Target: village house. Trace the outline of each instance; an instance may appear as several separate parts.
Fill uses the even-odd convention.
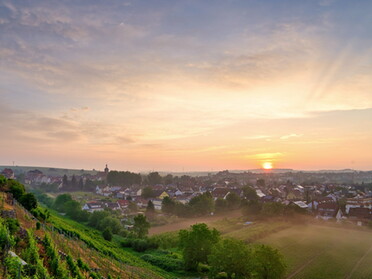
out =
[[[87,202],[82,208],[82,210],[85,210],[91,213],[95,212],[96,211],[102,211],[104,210],[104,206],[101,202],[95,201],[89,201],[91,202]]]
[[[2,175],[8,179],[14,179],[15,177],[14,171],[12,169],[6,168],[0,173]]]

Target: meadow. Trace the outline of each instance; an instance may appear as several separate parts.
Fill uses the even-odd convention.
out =
[[[246,226],[241,219],[225,219],[211,224],[221,231],[224,236],[236,238],[251,243],[258,243],[267,244],[278,249],[283,255],[288,267],[287,278],[300,279],[312,278],[325,279],[349,278],[362,279],[372,278],[372,230],[368,229],[351,228],[347,228],[342,225],[336,226],[337,225],[330,226],[326,224],[309,224],[295,225],[288,222],[271,220],[257,222]]]

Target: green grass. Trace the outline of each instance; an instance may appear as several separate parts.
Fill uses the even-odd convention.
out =
[[[292,274],[302,267],[304,268],[292,278],[325,278],[344,278],[348,276],[357,263],[369,249],[372,245],[372,232],[315,225],[309,225],[307,226],[294,226],[260,239],[258,242],[270,245],[278,249],[285,257],[288,267],[288,275]],[[367,257],[360,263],[359,267],[351,276],[351,278],[372,278],[372,266],[366,262],[372,263],[372,249]]]
[[[120,243],[123,239],[119,236],[115,235],[111,242],[104,240],[100,231],[96,230],[85,225],[74,221],[55,212],[51,211],[51,216],[50,221],[56,228],[60,228],[73,234],[78,235],[79,240],[74,241],[75,245],[79,246],[80,250],[85,250],[90,247],[93,250],[92,255],[96,260],[100,260],[99,266],[107,265],[107,259],[108,259],[119,268],[124,265],[127,269],[131,266],[136,267],[135,274],[140,275],[140,278],[172,278],[172,276],[167,272],[146,262],[137,256],[136,254],[122,248],[121,248]],[[71,241],[67,241],[62,237],[56,236],[59,238],[61,247],[71,245]],[[55,231],[54,236],[59,235]],[[70,249],[73,254],[74,251]]]
[[[321,224],[308,224],[298,225],[288,222],[272,220],[261,221],[255,222],[250,225],[244,225],[243,219],[225,219],[216,222],[210,225],[221,231],[223,236],[236,238],[244,241],[248,243],[259,243],[266,244],[278,249],[285,258],[286,263],[288,267],[287,275],[295,279],[329,279],[348,278],[363,279],[372,278],[372,230],[339,226],[334,225],[332,226]]]

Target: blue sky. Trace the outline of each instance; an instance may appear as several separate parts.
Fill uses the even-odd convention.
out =
[[[265,159],[276,166],[308,169],[353,167],[360,169],[369,169],[372,161],[372,132],[365,128],[372,125],[372,32],[371,1],[100,1],[4,1],[0,5],[0,128],[7,133],[0,140],[1,164],[38,165],[85,168],[98,168],[107,162],[117,169],[143,170],[152,169],[164,170],[243,169],[259,167]]]

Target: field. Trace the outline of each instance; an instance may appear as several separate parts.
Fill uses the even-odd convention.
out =
[[[372,230],[353,229],[341,227],[329,226],[317,224],[295,225],[286,222],[272,221],[260,222],[247,225],[236,219],[225,219],[211,224],[221,231],[223,235],[243,240],[247,242],[251,242],[267,244],[276,248],[283,254],[288,267],[287,278],[300,279],[312,278],[316,279],[329,278],[335,279],[340,278],[349,278],[362,279],[372,278]]]

